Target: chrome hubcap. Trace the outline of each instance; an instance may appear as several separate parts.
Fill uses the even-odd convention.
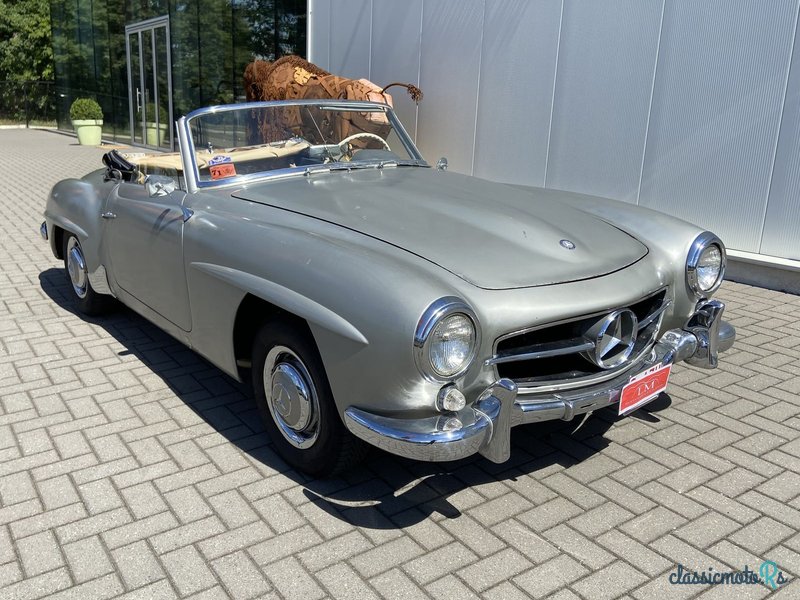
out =
[[[67,248],[67,269],[74,291],[79,298],[84,298],[88,290],[88,276],[85,262],[80,245],[75,237],[70,237]]]
[[[276,346],[269,351],[265,362],[263,376],[265,394],[271,415],[285,439],[298,448],[309,448],[316,440],[319,433],[319,405],[316,390],[309,372],[298,356],[289,348],[282,346]]]

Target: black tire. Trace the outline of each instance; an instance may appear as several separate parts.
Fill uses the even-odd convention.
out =
[[[97,293],[90,284],[80,241],[74,234],[66,232],[63,241],[62,253],[66,278],[69,292],[79,312],[89,316],[97,316],[107,312],[113,307],[113,297]],[[72,265],[74,272],[69,271]]]
[[[320,356],[312,337],[303,324],[275,319],[264,324],[256,336],[252,352],[252,376],[255,399],[267,430],[279,455],[290,465],[303,472],[316,477],[330,477],[353,467],[365,457],[369,449],[368,445],[347,430],[338,413]],[[269,397],[264,382],[268,357],[270,362]],[[309,402],[304,402],[302,394],[290,395],[305,386]],[[283,391],[275,401],[271,398],[276,387]],[[300,387],[295,382],[295,376],[300,376]]]

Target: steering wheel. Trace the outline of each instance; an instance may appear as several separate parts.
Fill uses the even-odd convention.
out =
[[[346,137],[337,144],[342,150],[342,154],[351,157],[353,152],[348,150],[348,144],[353,140],[359,138],[367,138],[379,141],[387,151],[392,151],[386,140],[379,135],[367,132],[359,132]]]

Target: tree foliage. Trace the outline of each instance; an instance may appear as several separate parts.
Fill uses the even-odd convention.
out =
[[[0,80],[22,81],[31,80],[40,80],[51,81],[54,77],[49,0],[0,0]]]

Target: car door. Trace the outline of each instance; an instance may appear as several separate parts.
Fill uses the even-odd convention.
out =
[[[186,192],[173,188],[168,179],[165,185],[160,185],[159,178],[153,178],[146,184],[121,182],[111,195],[103,218],[108,222],[105,236],[111,265],[111,273],[120,288],[186,332],[192,330],[182,244],[184,222],[193,214],[182,206]]]

